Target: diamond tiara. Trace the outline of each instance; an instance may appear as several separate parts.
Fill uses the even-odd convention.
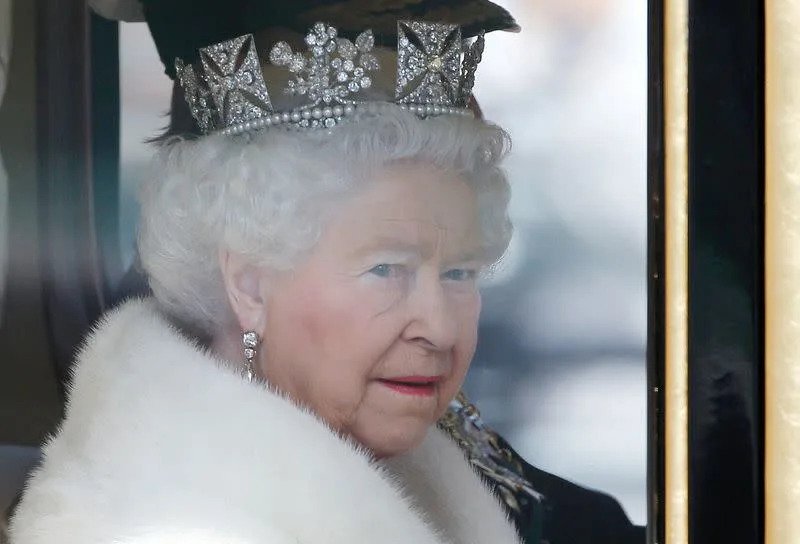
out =
[[[287,111],[274,111],[253,35],[249,34],[199,49],[200,58],[195,64],[186,64],[180,58],[175,61],[177,77],[193,116],[203,134],[218,133],[229,135],[283,125],[305,128],[330,128],[362,109],[373,111],[386,101],[360,99],[359,93],[373,86],[373,76],[382,69],[374,51],[375,39],[371,30],[364,31],[353,40],[339,37],[337,29],[324,23],[315,23],[305,37],[307,52],[294,51],[287,42],[277,42],[269,52],[270,64],[289,70],[291,76],[283,92],[306,100],[306,104]],[[416,21],[398,21],[396,86],[393,104],[424,118],[441,115],[473,115],[468,106],[474,84],[474,75],[483,53],[484,33],[471,40],[462,40],[460,26]]]

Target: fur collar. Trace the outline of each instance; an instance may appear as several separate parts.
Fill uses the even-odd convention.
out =
[[[91,543],[123,542],[140,544],[169,542],[265,544],[313,543],[340,544],[375,542],[390,544],[517,544],[516,533],[496,499],[484,487],[453,442],[435,429],[417,450],[379,465],[355,445],[343,440],[310,413],[263,386],[252,384],[177,333],[158,313],[152,300],[131,301],[104,318],[87,341],[77,361],[65,422],[44,449],[44,461],[31,480],[12,526],[12,544]]]

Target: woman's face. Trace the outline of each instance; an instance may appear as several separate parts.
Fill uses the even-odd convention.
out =
[[[315,250],[299,267],[272,280],[266,311],[266,326],[262,336],[260,371],[272,385],[315,411],[329,426],[350,436],[382,458],[401,453],[418,445],[460,388],[476,347],[480,299],[476,281],[483,253],[475,193],[459,175],[424,164],[406,163],[387,169],[355,197],[347,201],[329,224]]]

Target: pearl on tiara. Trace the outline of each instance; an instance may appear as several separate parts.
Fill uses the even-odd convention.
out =
[[[360,111],[371,114],[378,114],[382,110],[387,108],[398,107],[422,117],[430,117],[444,115],[474,116],[473,112],[467,108],[445,107],[430,105],[379,103],[373,102],[358,104],[350,104],[328,108],[318,108],[298,110],[276,114],[257,119],[222,129],[218,133],[226,136],[265,129],[269,127],[283,125],[300,128],[316,128],[316,126],[304,127],[300,124],[304,121],[312,121],[328,128],[335,126]]]

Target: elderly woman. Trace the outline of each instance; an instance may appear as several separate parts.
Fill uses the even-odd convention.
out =
[[[411,2],[410,8],[361,2],[299,1],[279,9],[268,0],[96,2],[105,15],[146,18],[168,72],[177,81],[171,126],[142,185],[139,252],[152,296],[125,302],[99,322],[76,360],[66,419],[48,445],[11,523],[13,544],[196,542],[233,543],[514,543],[540,544],[544,511],[548,512],[549,542],[626,542],[630,526],[618,506],[525,464],[504,441],[485,427],[459,391],[475,350],[480,309],[479,278],[504,254],[512,232],[507,213],[509,186],[500,165],[509,145],[505,131],[476,117],[471,90],[483,42],[482,31],[515,28],[510,14],[488,2]],[[291,31],[310,25],[305,35]],[[370,18],[371,30],[358,26]]]
[[[307,53],[295,43],[257,43],[252,35],[215,36],[194,54],[179,54],[176,71],[203,137],[171,139],[162,146],[143,185],[139,250],[154,296],[122,305],[99,322],[76,361],[65,422],[45,448],[43,462],[30,481],[10,528],[13,544],[117,542],[344,543],[517,543],[517,532],[499,502],[472,469],[456,444],[435,427],[458,392],[475,350],[480,302],[477,280],[505,251],[511,232],[506,210],[510,189],[499,164],[508,146],[503,130],[475,118],[465,107],[482,37],[466,53],[463,65],[461,28],[440,22],[400,21],[396,65],[374,46],[374,34],[366,30],[351,41],[337,36],[334,26],[316,23],[306,37]],[[157,13],[164,3],[150,4],[154,36],[169,14]],[[419,82],[406,61],[422,55],[428,63]]]

